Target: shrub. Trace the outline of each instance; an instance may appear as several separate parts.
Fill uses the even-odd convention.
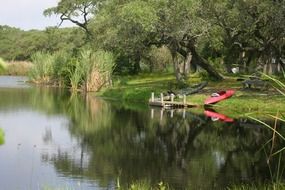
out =
[[[1,74],[6,70],[7,66],[7,65],[3,59],[1,57],[0,59],[0,74]]]

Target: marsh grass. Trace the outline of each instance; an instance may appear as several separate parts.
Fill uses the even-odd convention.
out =
[[[103,86],[108,87],[112,86],[112,77],[113,70],[115,67],[115,60],[112,53],[101,50],[97,51],[90,54],[89,66],[87,72],[86,87],[86,91],[100,91]]]
[[[285,123],[284,110],[281,110],[281,107],[275,107],[271,104],[269,105],[273,107],[274,107],[276,114],[266,114],[273,119],[275,120],[274,125],[270,125],[260,119],[256,118],[256,117],[249,114],[248,117],[249,118],[259,123],[266,128],[272,131],[272,138],[267,141],[264,146],[264,147],[269,145],[271,143],[270,153],[265,152],[267,159],[268,168],[271,176],[271,184],[263,185],[265,184],[257,185],[247,185],[235,186],[228,189],[235,190],[249,190],[253,189],[264,190],[270,189],[277,190],[284,190],[285,188],[283,176],[285,168],[284,163],[282,163],[283,154],[285,149],[285,147],[281,148],[278,149],[280,150],[275,150],[274,146],[277,139],[283,141],[281,142],[285,142],[285,135],[281,133],[283,132],[278,131],[277,124],[278,123]],[[283,82],[267,75],[263,76],[274,82],[274,86],[277,91],[285,97],[284,90],[285,92],[285,86]],[[277,162],[275,168],[272,168],[271,164],[270,163],[272,162]],[[284,101],[281,101],[281,106],[284,107]]]
[[[27,76],[29,72],[32,67],[32,63],[27,61],[11,61],[7,63],[7,68],[3,74],[7,75],[18,76]]]
[[[53,54],[38,52],[33,55],[32,58],[33,65],[29,73],[30,78],[32,82],[41,84],[45,84],[70,88],[73,91],[81,90],[92,91],[98,91],[104,86],[111,84],[111,77],[112,73],[115,63],[112,53],[100,50],[95,52],[88,50],[83,50],[76,56],[74,56],[68,52],[60,51]]]
[[[30,71],[29,74],[30,79],[34,82],[37,83],[42,83],[46,84],[51,82],[51,78],[53,70],[53,64],[54,58],[51,54],[40,52],[38,52],[34,54],[33,53],[32,58],[33,66]]]
[[[145,180],[137,181],[132,183],[127,187],[121,187],[119,182],[119,178],[117,181],[117,189],[120,190],[171,190],[171,188],[166,184],[162,182],[157,183],[156,185],[152,185],[149,181]]]
[[[285,184],[281,183],[271,183],[273,184],[262,185],[264,184],[256,185],[244,185],[234,186],[226,189],[229,190],[285,190]]]

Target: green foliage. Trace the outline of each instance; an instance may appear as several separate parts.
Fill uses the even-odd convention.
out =
[[[0,57],[0,74],[4,72],[7,68],[7,65],[4,60]]]
[[[4,139],[4,132],[0,127],[0,145],[4,144],[5,140]]]
[[[136,0],[125,4],[119,11],[118,15],[120,20],[119,25],[120,23],[119,28],[131,35],[138,35],[140,31],[150,32],[154,31],[156,22],[158,21],[158,17],[154,8],[150,3],[144,1]],[[129,33],[132,29],[133,33]],[[131,36],[134,37],[136,36]]]
[[[9,61],[16,60],[20,61],[25,60],[30,60],[32,55],[38,51],[47,52],[53,53],[60,50],[63,51],[74,51],[80,47],[84,44],[84,33],[80,29],[76,28],[67,28],[57,29],[59,28],[50,27],[43,31],[35,30],[25,31],[7,26],[0,26],[0,54],[4,59]]]
[[[159,48],[153,47],[152,46],[148,54],[144,57],[144,61],[149,65],[149,69],[151,72],[166,71],[170,70],[169,67],[173,68],[172,67],[172,60],[171,53],[167,47],[165,46]]]
[[[59,15],[62,21],[69,21],[80,27],[60,29],[51,27],[43,31],[34,30],[25,31],[7,26],[0,26],[0,55],[6,60],[24,60],[31,59],[31,55],[37,51],[46,52],[53,54],[59,51],[69,51],[72,57],[77,57],[81,48],[86,45],[92,47],[94,51],[101,49],[112,53],[116,62],[116,73],[121,74],[139,73],[141,64],[153,71],[165,63],[176,59],[163,58],[160,47],[169,47],[171,58],[182,57],[178,62],[181,66],[190,54],[193,56],[192,65],[197,64],[215,78],[219,78],[217,72],[210,72],[217,68],[221,71],[230,72],[231,67],[239,65],[242,72],[252,72],[258,67],[268,73],[280,72],[282,67],[277,67],[277,63],[285,68],[282,61],[285,55],[284,34],[285,36],[284,12],[285,2],[268,0],[245,1],[211,0],[144,0],[62,0],[54,7],[49,8],[43,13],[47,16]],[[61,79],[66,83],[70,80],[80,81],[80,68],[76,69],[77,61],[67,61],[72,64],[65,66],[72,72],[78,73],[76,78],[65,77]],[[177,77],[186,73],[178,73],[180,68],[173,69]],[[198,60],[208,60],[211,64],[206,61],[202,65]],[[197,59],[201,54],[204,59]],[[157,53],[152,51],[157,48]]]
[[[274,67],[278,64],[285,65],[280,61],[284,54],[284,36],[285,26],[283,21],[284,19],[284,9],[285,5],[284,1],[259,0],[255,1],[233,1],[221,0],[217,1],[213,0],[208,1],[204,0],[201,0],[203,6],[200,11],[200,16],[207,20],[211,25],[211,29],[209,32],[208,39],[204,39],[204,44],[212,48],[213,49],[207,52],[219,52],[215,56],[223,57],[225,63],[228,68],[232,66],[233,64],[241,66],[243,72],[251,72],[255,70],[257,66],[265,67],[264,71],[270,73],[281,72]],[[272,67],[272,59],[276,60]]]

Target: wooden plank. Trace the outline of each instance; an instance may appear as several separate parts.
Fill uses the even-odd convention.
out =
[[[196,105],[190,103],[178,102],[172,101],[174,102],[168,101],[149,101],[149,105],[153,106],[166,107],[195,107]]]
[[[171,97],[169,97],[171,101],[165,101],[165,96],[164,98],[163,93],[160,94],[160,98],[154,98],[154,93],[151,94],[151,99],[149,101],[149,105],[153,106],[164,107],[178,108],[189,107],[194,107],[198,106],[190,103],[187,103],[186,101],[186,97],[184,94],[183,98],[183,100],[182,102],[172,101],[174,100],[174,96],[172,94]]]

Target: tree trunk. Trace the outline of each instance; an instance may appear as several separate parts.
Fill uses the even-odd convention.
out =
[[[181,82],[184,83],[185,81],[184,75],[182,71],[185,69],[181,67],[185,66],[183,65],[185,64],[181,64],[178,59],[176,53],[174,54],[172,54],[173,65],[174,69],[175,75],[177,82]]]
[[[207,71],[210,76],[211,77],[212,77],[217,80],[223,80],[223,78],[210,64],[197,53],[195,48],[196,47],[192,46],[190,48],[193,58],[192,56],[192,61],[193,63],[198,65],[202,68]]]
[[[189,53],[188,54],[184,62],[184,71],[183,71],[185,76],[188,77],[186,76],[190,73],[191,67],[192,56],[191,52]]]
[[[138,74],[141,70],[140,64],[141,58],[141,57],[138,53],[135,57],[134,61],[133,70],[133,74]]]

